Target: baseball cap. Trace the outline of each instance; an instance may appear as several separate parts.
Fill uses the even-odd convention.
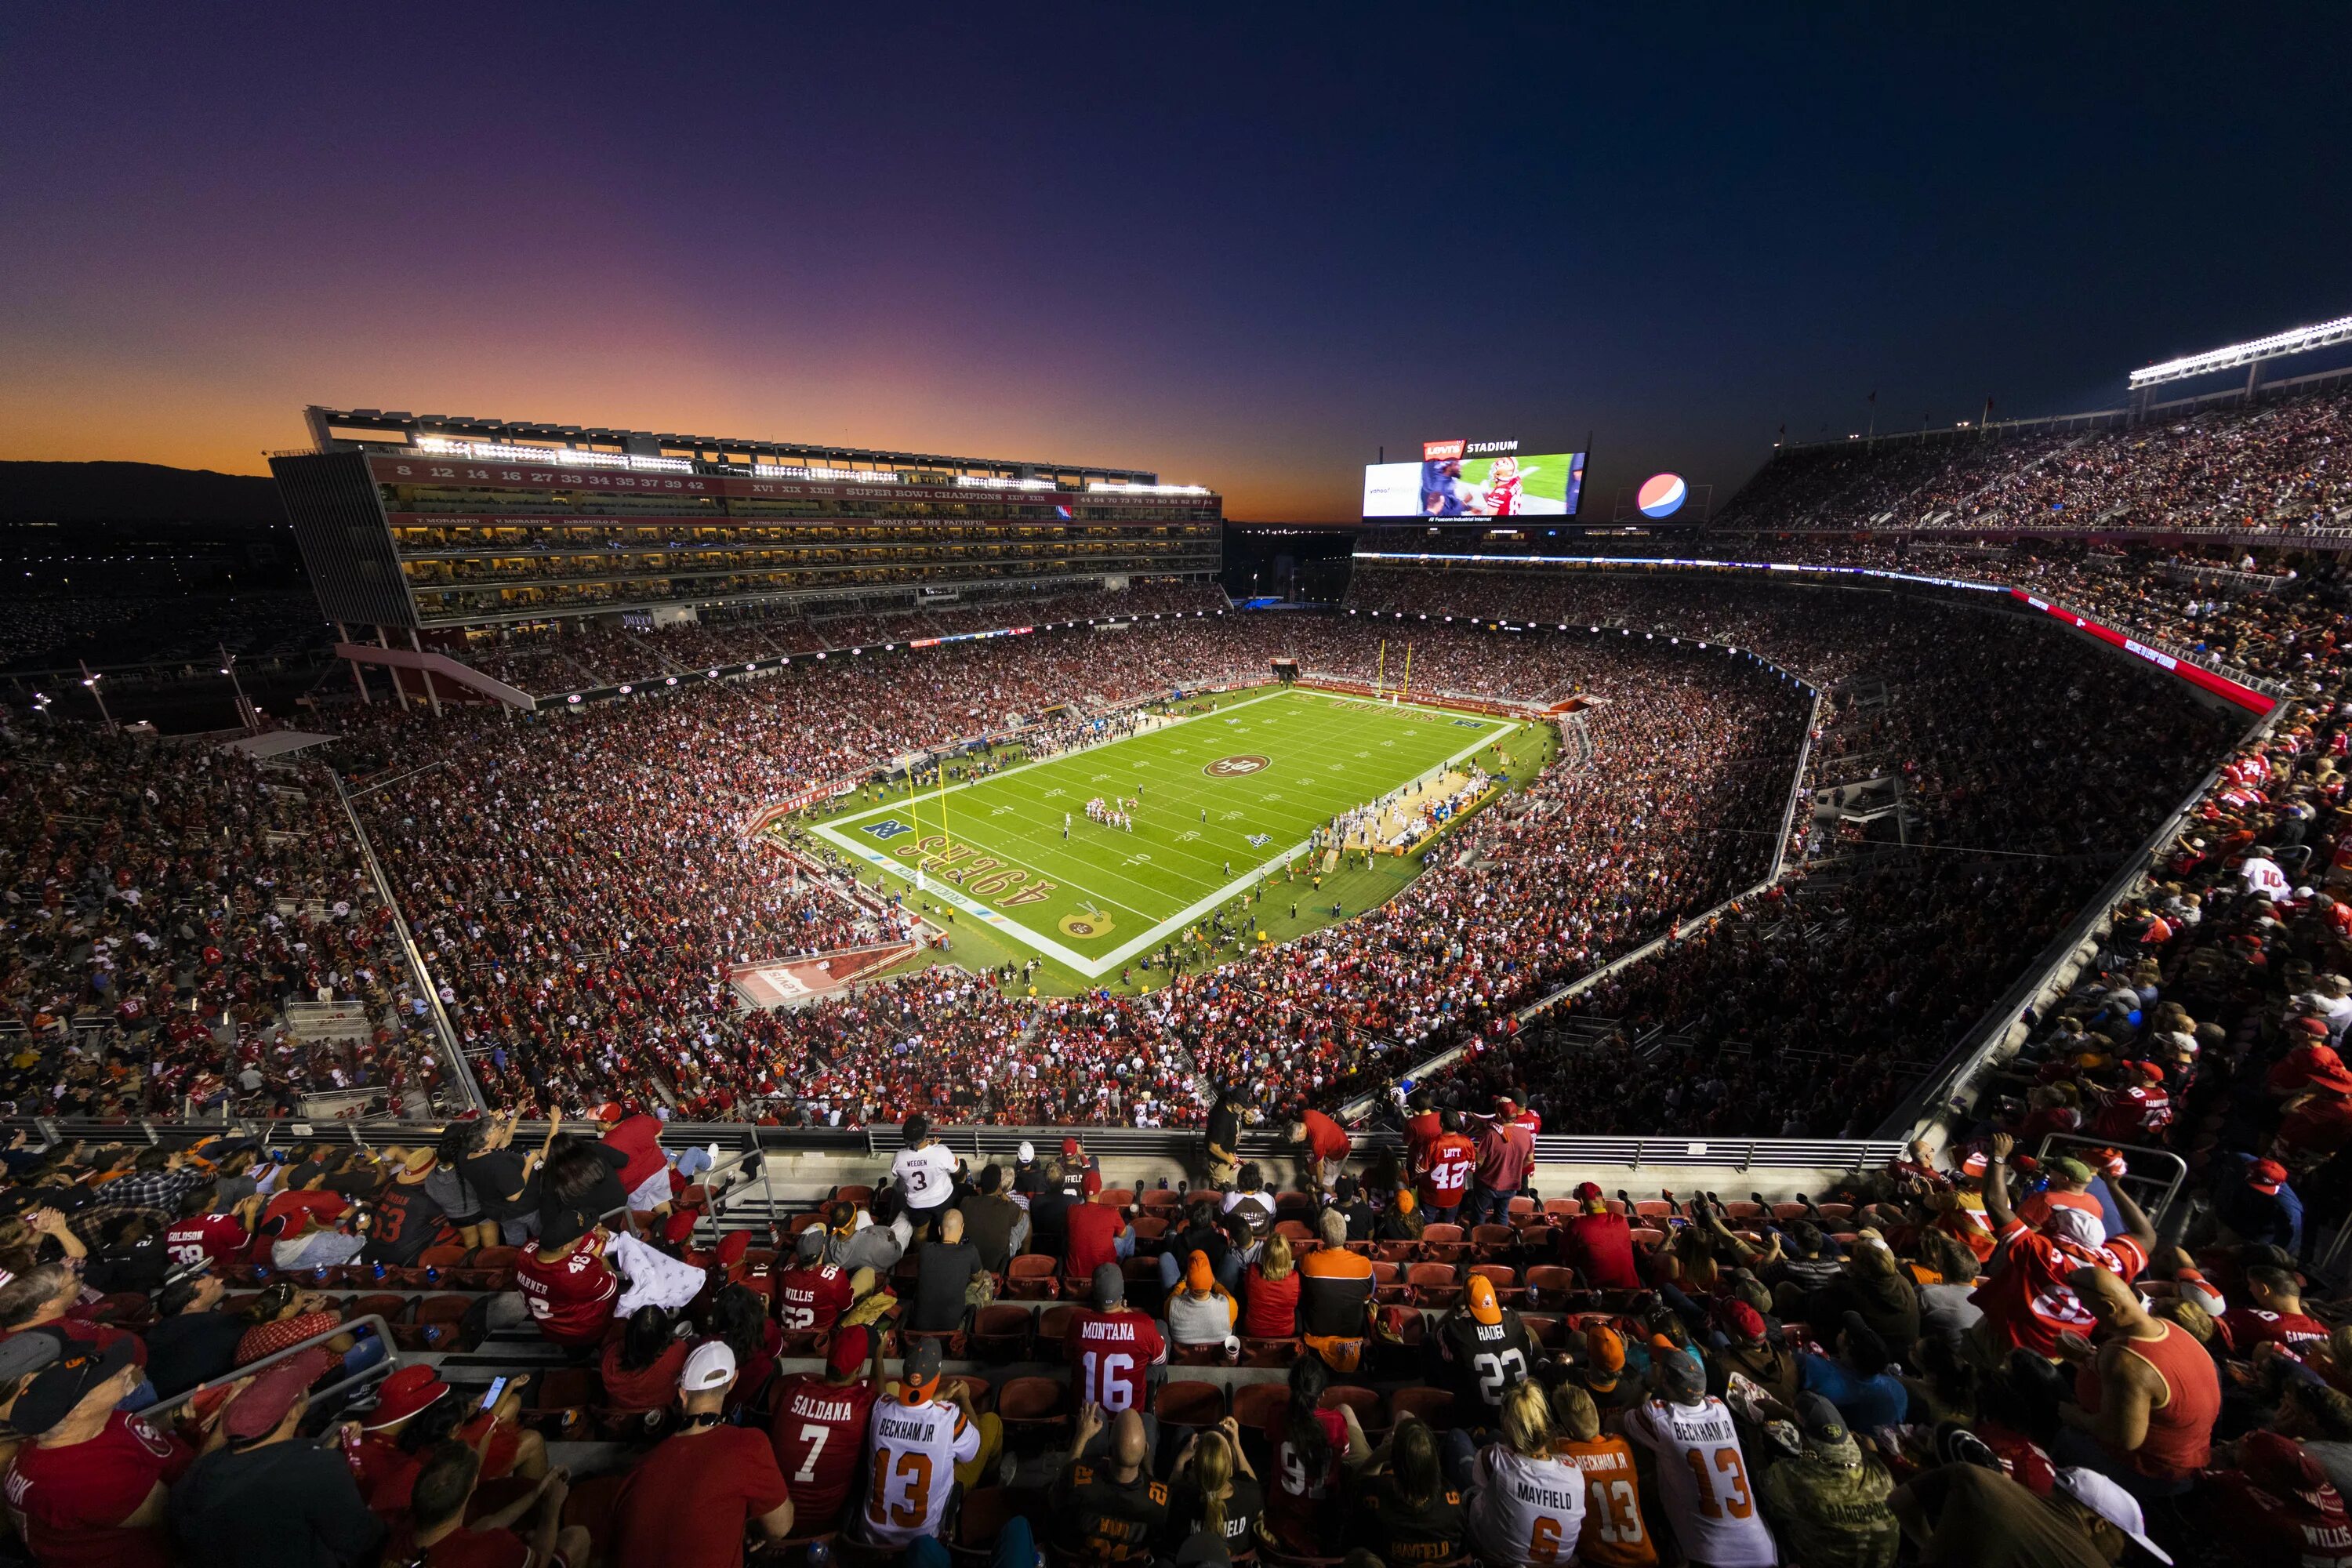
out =
[[[2285,1181],[2288,1173],[2284,1166],[2276,1161],[2263,1159],[2253,1162],[2246,1170],[2248,1186],[2256,1193],[2267,1195],[2275,1195]]]
[[[802,1231],[795,1242],[795,1255],[802,1262],[814,1262],[823,1256],[827,1243],[827,1233],[823,1226],[813,1226]]]
[[[1400,1214],[1412,1214],[1417,1206],[1417,1196],[1412,1191],[1407,1189],[1399,1191],[1396,1199],[1396,1206]]]
[[[1763,1317],[1747,1300],[1727,1297],[1718,1303],[1714,1313],[1717,1320],[1730,1336],[1749,1344],[1759,1342],[1766,1338],[1767,1329]]]
[[[1587,1327],[1585,1337],[1586,1359],[1584,1376],[1588,1385],[1602,1392],[1613,1391],[1625,1365],[1626,1352],[1622,1337],[1606,1323],[1597,1322]]]
[[[2095,1471],[2082,1468],[2059,1468],[2055,1473],[2055,1487],[2113,1525],[2134,1542],[2162,1563],[2169,1565],[2174,1560],[2146,1535],[2144,1514],[2138,1502],[2116,1482]]]
[[[48,1328],[37,1328],[19,1331],[0,1343],[0,1382],[12,1382],[37,1373],[64,1355],[68,1342],[59,1331]]]
[[[1205,1250],[1195,1249],[1188,1255],[1185,1268],[1185,1285],[1192,1290],[1207,1290],[1215,1284],[1213,1270]]]
[[[1678,1401],[1694,1400],[1703,1395],[1706,1388],[1706,1373],[1696,1357],[1684,1351],[1653,1350],[1653,1362],[1667,1392]]]
[[[723,1340],[710,1339],[698,1342],[688,1355],[679,1379],[680,1391],[687,1393],[706,1392],[724,1385],[736,1375],[738,1365],[733,1351]]]
[[[835,1328],[827,1345],[826,1363],[828,1373],[836,1378],[851,1375],[866,1363],[872,1352],[872,1331],[862,1325],[845,1325]]]
[[[2089,1166],[2079,1160],[2063,1156],[2051,1161],[2050,1170],[2053,1176],[2074,1184],[2087,1184],[2093,1178],[2094,1173]]]
[[[1963,1174],[1969,1177],[1980,1177],[1990,1169],[1990,1158],[1983,1150],[1971,1150],[1962,1163],[1961,1170]]]
[[[1016,1152],[1018,1162],[1022,1163],[1034,1163],[1035,1150],[1033,1142],[1024,1140],[1019,1145]]]
[[[938,1341],[928,1337],[917,1339],[904,1359],[900,1382],[905,1394],[909,1403],[927,1401],[938,1391],[942,1367],[942,1354]]]
[[[2313,1508],[2323,1508],[2322,1494],[2330,1483],[2321,1466],[2295,1441],[2275,1433],[2257,1430],[2242,1440],[2239,1466],[2257,1487],[2275,1497],[2298,1496]]]
[[[2218,1320],[2227,1310],[2224,1296],[2195,1268],[2180,1268],[2175,1275],[2176,1294],[2179,1299],[2195,1303]]]
[[[250,1440],[264,1436],[276,1428],[320,1375],[340,1364],[339,1358],[319,1349],[303,1350],[267,1367],[248,1386],[230,1399],[222,1418],[222,1427],[231,1440]]]
[[[2042,1228],[2045,1234],[2088,1247],[2098,1247],[2105,1242],[2105,1227],[2099,1216],[2084,1209],[2069,1206],[2053,1207],[2043,1221]]]
[[[1602,1189],[1595,1183],[1587,1181],[1578,1184],[1573,1190],[1572,1195],[1580,1202],[1589,1202],[1601,1199],[1602,1195]]]
[[[662,1234],[664,1240],[673,1245],[683,1244],[690,1238],[698,1216],[696,1210],[679,1207],[667,1216],[663,1224]]]
[[[380,1386],[377,1406],[362,1419],[363,1429],[381,1430],[419,1413],[450,1392],[450,1387],[429,1364],[410,1364],[393,1372]]]
[[[742,1261],[749,1250],[751,1237],[750,1231],[738,1230],[730,1232],[721,1238],[712,1256],[716,1263],[723,1268],[730,1269]]]
[[[1471,1317],[1477,1323],[1491,1326],[1502,1322],[1502,1311],[1493,1281],[1484,1275],[1473,1275],[1468,1283],[1466,1296],[1467,1308]]]
[[[1121,1303],[1125,1296],[1125,1277],[1122,1268],[1116,1263],[1106,1262],[1097,1267],[1091,1278],[1091,1298],[1097,1310],[1108,1310]]]
[[[1836,1406],[1818,1393],[1805,1392],[1798,1395],[1795,1405],[1806,1443],[1817,1450],[1853,1446],[1852,1435]]]
[[[9,1424],[28,1436],[38,1436],[64,1419],[94,1390],[132,1362],[138,1341],[125,1334],[102,1352],[76,1348],[69,1353],[62,1353],[42,1368],[16,1400],[8,1417]]]
[[[1066,1137],[1062,1144],[1062,1154],[1065,1159],[1076,1157],[1080,1150],[1080,1141],[1075,1137]]]

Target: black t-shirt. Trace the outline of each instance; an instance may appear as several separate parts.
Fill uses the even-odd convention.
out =
[[[972,1276],[982,1271],[979,1250],[968,1242],[950,1244],[940,1242],[923,1246],[919,1252],[912,1329],[924,1331],[947,1331],[961,1328],[967,1309],[966,1291]]]
[[[1538,1349],[1517,1311],[1503,1308],[1501,1321],[1492,1325],[1479,1324],[1465,1309],[1450,1313],[1439,1327],[1440,1352],[1449,1373],[1460,1411],[1483,1411],[1487,1420],[1498,1415],[1503,1394],[1511,1384],[1532,1374]]]
[[[1338,1206],[1338,1210],[1347,1221],[1347,1239],[1351,1242],[1370,1241],[1374,1238],[1374,1229],[1378,1217],[1368,1202],[1360,1198],[1349,1204]]]
[[[1241,1120],[1238,1114],[1221,1105],[1212,1111],[1207,1122],[1206,1142],[1224,1150],[1230,1154],[1237,1154],[1241,1128]]]
[[[1225,1516],[1223,1536],[1228,1553],[1236,1557],[1253,1549],[1255,1523],[1264,1511],[1265,1496],[1255,1479],[1236,1473],[1233,1476],[1224,1503]],[[1162,1540],[1171,1552],[1205,1528],[1202,1493],[1189,1476],[1173,1489],[1168,1512],[1169,1530]]]
[[[618,1176],[629,1158],[623,1152],[601,1142],[575,1141],[575,1148],[583,1148],[607,1167],[598,1174],[583,1197],[570,1207],[592,1225],[625,1207],[628,1198]],[[552,1195],[547,1191],[542,1173],[539,1207],[542,1232],[557,1228],[563,1220]]]
[[[424,1251],[436,1241],[444,1224],[445,1211],[422,1183],[412,1184],[396,1181],[387,1185],[373,1202],[373,1218],[361,1257],[364,1262],[412,1268]]]
[[[147,1373],[159,1395],[168,1398],[230,1372],[236,1365],[235,1351],[250,1323],[242,1315],[216,1310],[184,1313],[162,1319],[142,1334],[149,1352]]]
[[[1034,1163],[1016,1165],[1013,1174],[1011,1189],[1013,1194],[1033,1196],[1044,1189],[1045,1180],[1041,1167]]]
[[[160,1234],[125,1244],[115,1244],[89,1256],[84,1270],[85,1284],[102,1293],[151,1292],[161,1288],[172,1266]]]
[[[169,1518],[185,1565],[194,1568],[341,1568],[373,1561],[385,1529],[362,1499],[352,1472],[340,1454],[298,1441],[278,1443],[247,1451],[218,1450],[199,1458],[170,1492]]]
[[[1067,1233],[1066,1216],[1073,1201],[1057,1188],[1045,1188],[1035,1193],[1031,1201],[1032,1235],[1028,1246],[1031,1251],[1058,1256],[1066,1250]]]
[[[461,1163],[460,1173],[476,1193],[484,1219],[501,1220],[528,1213],[537,1206],[534,1175],[528,1184],[523,1174],[524,1156],[507,1147],[476,1153]]]
[[[1441,1484],[1433,1497],[1416,1507],[1403,1498],[1392,1475],[1383,1472],[1368,1479],[1358,1492],[1351,1527],[1352,1544],[1375,1551],[1391,1565],[1444,1562],[1460,1554],[1467,1534],[1467,1521],[1459,1493]]]
[[[1070,1464],[1054,1488],[1053,1500],[1067,1549],[1091,1563],[1150,1563],[1154,1556],[1152,1542],[1165,1529],[1169,1512],[1169,1489],[1144,1470],[1125,1486],[1113,1479],[1109,1466],[1080,1459]]]

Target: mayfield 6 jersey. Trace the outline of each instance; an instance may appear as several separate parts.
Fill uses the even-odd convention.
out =
[[[1722,1400],[1710,1396],[1694,1406],[1653,1398],[1627,1414],[1624,1432],[1631,1442],[1652,1451],[1664,1511],[1686,1558],[1725,1568],[1772,1568],[1779,1559],[1774,1541],[1759,1514],[1730,1413]]]
[[[1471,1484],[1475,1499],[1470,1510],[1479,1554],[1488,1562],[1534,1564],[1575,1563],[1586,1516],[1586,1484],[1582,1474],[1573,1464],[1553,1456],[1531,1460],[1499,1444],[1491,1444],[1479,1452]]]
[[[863,1519],[865,1533],[875,1543],[897,1546],[939,1532],[955,1481],[954,1466],[978,1458],[981,1443],[980,1432],[954,1404],[936,1400],[910,1405],[884,1398],[876,1404],[867,1427],[870,1476]]]

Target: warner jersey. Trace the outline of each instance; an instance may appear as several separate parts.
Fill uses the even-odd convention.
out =
[[[1658,1560],[1655,1546],[1643,1521],[1637,1468],[1630,1447],[1622,1437],[1602,1435],[1586,1443],[1564,1438],[1555,1441],[1555,1453],[1584,1473],[1586,1490],[1586,1513],[1577,1549],[1578,1562],[1598,1568],[1654,1568]]]
[[[1652,1398],[1627,1413],[1623,1430],[1630,1442],[1652,1452],[1664,1515],[1673,1529],[1685,1557],[1723,1568],[1772,1568],[1779,1559],[1773,1537],[1759,1515],[1730,1413],[1721,1399],[1708,1395],[1700,1404],[1688,1405]]]
[[[1452,1312],[1440,1325],[1439,1338],[1442,1359],[1451,1370],[1457,1399],[1466,1410],[1475,1404],[1491,1417],[1498,1415],[1504,1393],[1512,1384],[1530,1376],[1537,1346],[1517,1312],[1505,1309],[1500,1322],[1491,1325],[1478,1323],[1466,1310]]]
[[[1585,1520],[1586,1487],[1580,1468],[1556,1456],[1530,1459],[1496,1442],[1480,1450],[1472,1474],[1469,1510],[1477,1553],[1489,1563],[1574,1563]]]
[[[824,1261],[814,1268],[795,1267],[777,1276],[774,1282],[775,1318],[781,1327],[788,1331],[829,1331],[852,1303],[853,1293],[848,1274],[836,1264]]]
[[[797,1523],[812,1528],[830,1528],[856,1485],[864,1438],[880,1390],[869,1378],[843,1385],[831,1384],[814,1374],[800,1374],[783,1380],[777,1388],[771,1438],[777,1463],[792,1491]]]
[[[1166,1362],[1167,1345],[1151,1317],[1129,1308],[1104,1313],[1081,1308],[1074,1316],[1064,1335],[1064,1354],[1076,1372],[1074,1394],[1081,1408],[1089,1402],[1109,1412],[1148,1408],[1147,1390],[1150,1367]]]
[[[1485,488],[1492,514],[1498,516],[1513,515],[1518,511],[1524,479],[1517,475],[1507,477],[1490,477]]]
[[[877,1544],[898,1546],[939,1532],[955,1481],[954,1465],[978,1458],[981,1443],[980,1431],[955,1405],[939,1399],[911,1405],[891,1397],[876,1403],[869,1419],[867,1447],[871,1477],[861,1521],[866,1538]]]

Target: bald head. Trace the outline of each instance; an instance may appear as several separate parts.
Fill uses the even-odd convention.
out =
[[[2089,1312],[2101,1327],[2128,1331],[2139,1329],[2150,1321],[2137,1291],[2112,1270],[2095,1267],[2083,1267],[2071,1272],[2069,1281]]]
[[[1110,1451],[1116,1468],[1122,1479],[1131,1477],[1144,1463],[1148,1451],[1145,1428],[1140,1413],[1129,1408],[1118,1414],[1110,1428]]]
[[[961,1241],[964,1232],[964,1219],[961,1210],[950,1208],[942,1217],[940,1225],[940,1233],[943,1242],[952,1245]]]

